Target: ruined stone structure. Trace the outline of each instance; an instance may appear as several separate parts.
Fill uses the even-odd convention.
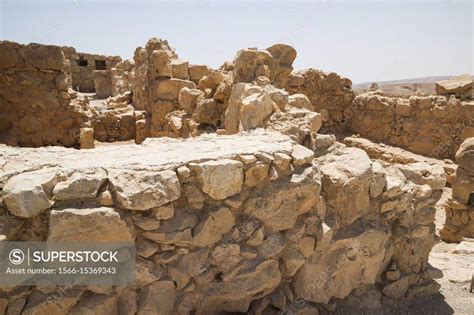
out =
[[[0,142],[18,146],[39,146],[52,145],[73,146],[78,143],[80,128],[90,126],[90,121],[93,114],[86,100],[73,91],[68,89],[69,85],[68,69],[66,60],[60,47],[35,44],[23,45],[6,41],[0,41]]]
[[[346,115],[349,121],[349,130],[373,141],[381,142],[405,148],[413,152],[440,159],[446,158],[453,159],[455,153],[463,140],[474,135],[474,101],[462,102],[454,97],[434,96],[413,96],[406,98],[387,97],[376,92],[370,92],[357,96],[352,104],[346,111]]]
[[[203,136],[186,140],[150,139],[139,145],[112,146],[81,151],[59,148],[45,150],[2,147],[1,157],[5,162],[0,178],[4,208],[17,218],[8,217],[10,230],[4,237],[8,240],[101,240],[108,239],[135,240],[137,245],[137,285],[132,287],[110,289],[104,294],[92,294],[93,288],[71,289],[71,298],[58,304],[47,303],[44,289],[38,287],[4,292],[0,299],[8,301],[8,309],[22,301],[26,313],[37,311],[81,313],[93,306],[95,312],[115,314],[120,304],[122,313],[144,312],[214,314],[222,311],[235,312],[278,310],[324,309],[351,299],[372,298],[372,305],[359,304],[361,308],[376,307],[385,299],[415,296],[421,292],[438,290],[426,258],[434,242],[433,207],[445,182],[443,170],[416,163],[407,165],[384,165],[370,160],[362,150],[335,144],[323,155],[315,158],[315,153],[280,134],[260,131],[231,136]],[[109,223],[104,225],[100,215],[107,215]],[[24,165],[21,171],[12,165]],[[75,191],[80,182],[81,193]]]
[[[456,161],[459,165],[452,185],[452,198],[448,200],[445,206],[446,214],[446,221],[443,230],[439,231],[442,239],[448,242],[460,242],[465,237],[470,238],[474,238],[474,138],[467,138],[461,145],[456,155]]]
[[[71,47],[62,47],[63,52],[70,65],[71,85],[75,91],[87,93],[95,93],[94,76],[94,71],[97,70],[105,71],[110,70],[118,64],[122,59],[118,56],[107,56],[94,54],[80,53],[76,52],[75,48]]]
[[[116,62],[93,72],[95,97],[70,90],[75,73],[69,70],[66,59],[79,60],[59,47],[0,42],[1,104],[0,133],[0,149],[0,226],[0,240],[13,241],[97,241],[125,240],[136,242],[136,283],[127,287],[75,287],[66,289],[66,298],[50,304],[47,297],[59,288],[46,286],[0,287],[0,312],[31,314],[81,314],[91,312],[106,314],[218,314],[229,312],[309,314],[328,313],[348,308],[357,313],[376,312],[383,304],[438,292],[440,271],[430,266],[428,256],[435,241],[435,203],[440,199],[448,177],[454,193],[448,204],[444,238],[453,241],[472,236],[473,168],[471,138],[458,149],[461,139],[472,137],[473,103],[450,96],[397,98],[383,96],[376,90],[355,97],[350,79],[313,69],[293,71],[296,50],[280,43],[267,49],[243,49],[217,70],[180,60],[167,41],[155,38],[136,50],[133,61]],[[390,143],[432,157],[425,160],[416,157],[391,155],[369,141],[352,136],[339,143],[333,133],[357,133],[374,141]],[[433,163],[433,158],[450,158],[456,153],[457,171],[454,162]],[[22,148],[13,147],[56,145],[75,147]],[[134,140],[137,144],[100,143]]]

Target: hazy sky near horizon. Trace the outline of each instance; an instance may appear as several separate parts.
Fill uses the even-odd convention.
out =
[[[473,2],[452,0],[438,1],[341,1],[328,0],[310,1],[213,1],[207,0],[185,1],[88,1],[84,0],[44,1],[0,0],[0,39],[16,41],[22,43],[36,42],[49,44],[73,46],[77,51],[110,55],[119,55],[123,58],[131,58],[136,47],[144,45],[150,37],[166,38],[176,50],[180,58],[198,64],[206,64],[216,68],[225,61],[232,60],[238,50],[247,47],[266,48],[275,43],[287,43],[296,48],[298,55],[294,63],[295,69],[314,68],[335,72],[348,77],[354,82],[390,80],[427,76],[454,75],[473,72]]]

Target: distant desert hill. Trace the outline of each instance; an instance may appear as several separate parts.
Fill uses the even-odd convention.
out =
[[[380,81],[376,82],[381,90],[386,94],[401,95],[426,94],[436,94],[435,89],[435,83],[439,81],[444,80],[450,79],[457,76],[431,76],[425,77],[398,80],[386,81]],[[360,93],[365,91],[371,84],[373,82],[365,82],[353,84],[353,88],[356,93]]]

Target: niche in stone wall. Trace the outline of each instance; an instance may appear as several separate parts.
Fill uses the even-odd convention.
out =
[[[88,66],[88,61],[83,59],[79,59],[77,62],[79,66],[85,67]]]
[[[472,193],[470,193],[468,201],[468,206],[473,207],[474,207],[474,192]]]
[[[105,60],[95,60],[95,66],[96,70],[106,70],[106,64]]]

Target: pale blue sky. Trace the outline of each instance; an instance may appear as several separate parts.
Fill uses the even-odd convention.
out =
[[[0,0],[0,38],[24,43],[35,42],[74,46],[78,51],[114,55],[119,55],[123,58],[131,58],[136,47],[145,45],[148,38],[156,36],[167,39],[182,59],[217,67],[227,60],[232,60],[238,50],[247,47],[267,48],[274,43],[284,42],[293,46],[299,51],[294,65],[296,69],[312,67],[345,75],[355,82],[388,80],[438,75],[454,75],[473,72],[473,2],[452,0],[440,1],[374,1],[370,2],[325,0],[296,2],[292,1],[260,1],[256,3],[248,1],[163,1],[159,2],[129,1],[87,1],[83,0],[41,1]]]

